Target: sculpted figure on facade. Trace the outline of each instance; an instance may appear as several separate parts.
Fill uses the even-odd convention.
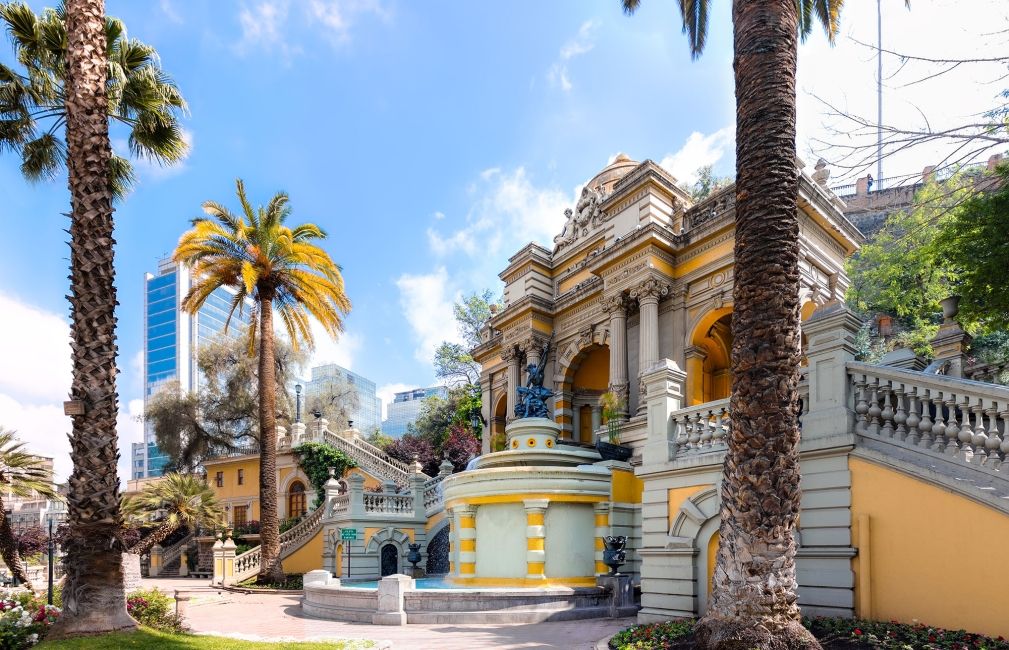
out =
[[[518,403],[515,408],[515,416],[521,418],[537,417],[542,418],[549,417],[546,402],[549,398],[553,396],[553,392],[543,386],[545,365],[550,351],[550,344],[548,340],[541,353],[539,363],[530,362],[527,367],[528,378],[526,385],[517,388],[518,398]]]
[[[579,237],[587,234],[590,228],[594,228],[600,224],[602,215],[601,204],[606,196],[600,190],[584,187],[573,211],[570,207],[564,211],[566,221],[562,232],[554,238],[555,247],[554,253],[564,246],[574,243]]]

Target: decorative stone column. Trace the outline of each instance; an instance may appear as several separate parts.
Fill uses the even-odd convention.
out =
[[[659,359],[659,320],[658,307],[660,298],[669,293],[669,285],[654,278],[648,278],[631,290],[630,294],[632,298],[637,299],[640,311],[639,318],[639,392],[637,414],[643,414],[646,409],[647,388],[643,379],[645,371],[652,367]]]
[[[213,561],[213,571],[212,584],[217,585],[223,584],[224,578],[224,563],[223,542],[219,533],[217,539],[212,547]]]
[[[413,502],[414,517],[417,522],[425,523],[427,519],[426,515],[424,483],[427,480],[422,472],[422,467],[416,458],[410,465],[411,473],[409,479],[410,488],[413,496]],[[451,464],[450,465],[449,472],[451,472]]]
[[[549,499],[532,499],[523,501],[527,520],[526,536],[527,540],[527,580],[545,580],[545,513],[549,503]]]
[[[148,571],[149,577],[158,577],[162,568],[163,547],[158,544],[154,544],[149,553],[149,567]]]
[[[602,299],[603,310],[610,316],[609,389],[627,403],[628,395],[627,350],[626,303],[623,295],[619,294]]]
[[[596,433],[602,426],[601,415],[601,408],[597,402],[591,408],[591,429],[594,437]]]
[[[851,388],[847,373],[846,363],[855,359],[855,338],[861,325],[860,319],[842,304],[834,302],[819,308],[803,325],[803,331],[808,341],[806,353],[809,371],[808,401],[802,420],[802,438],[822,437],[854,431],[854,413],[849,405],[848,395]]]
[[[453,507],[453,518],[459,547],[458,556],[459,560],[458,567],[458,574],[460,578],[475,578],[476,548],[476,532],[475,521],[476,507],[466,504]]]
[[[571,440],[580,441],[581,422],[580,411],[580,405],[575,403],[573,393],[569,399],[571,414]]]
[[[481,415],[484,422],[481,433],[481,455],[485,455],[491,452],[491,440],[493,433],[493,417],[492,412],[494,397],[492,389],[492,375],[488,374],[481,379],[480,383],[482,399],[481,402]]]
[[[507,373],[506,414],[506,422],[510,422],[515,416],[515,409],[517,402],[517,389],[521,382],[520,365],[520,352],[516,349],[505,350],[501,358],[508,363]]]
[[[353,522],[365,516],[364,493],[364,487],[365,479],[363,475],[359,473],[353,473],[348,477],[349,509],[350,517]]]
[[[593,505],[594,513],[595,539],[595,576],[605,575],[609,570],[607,566],[603,561],[603,553],[605,549],[604,537],[609,535],[610,527],[609,522],[610,502],[600,502]]]
[[[236,545],[230,534],[221,547],[223,562],[223,579],[221,584],[226,585],[230,585],[234,583],[235,579],[235,567]]]
[[[696,346],[690,346],[685,349],[686,369],[686,375],[689,382],[684,393],[685,398],[684,407],[705,402],[704,391],[704,362],[707,356],[707,352],[702,347]],[[696,396],[692,393],[695,386],[698,387],[700,394]]]

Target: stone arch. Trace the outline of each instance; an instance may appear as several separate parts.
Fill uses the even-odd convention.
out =
[[[564,435],[583,442],[592,442],[592,408],[597,403],[598,397],[609,388],[609,332],[607,328],[595,328],[590,331],[586,330],[582,335],[568,344],[563,353],[558,356],[557,372],[555,379],[566,402],[564,406],[570,413],[560,422],[564,428]]]
[[[305,487],[306,503],[310,510],[315,496],[315,490],[308,478],[300,469],[296,468],[292,472],[281,481],[278,487],[279,493],[278,493],[282,517],[290,517],[289,506],[289,497],[292,487],[295,483],[299,482]]]
[[[375,533],[369,541],[366,547],[366,553],[370,554],[379,552],[380,547],[387,543],[391,543],[399,547],[401,554],[405,554],[405,550],[410,542],[410,536],[402,530],[392,527],[388,527]]]
[[[491,430],[491,452],[505,450],[506,440],[506,433],[505,429],[508,415],[507,410],[507,388],[500,392],[492,407],[491,414],[491,421],[489,425]]]
[[[690,347],[687,354],[687,398],[692,405],[727,398],[731,387],[730,360],[732,343],[731,326],[732,305],[727,305],[705,312],[695,320],[690,330]]]
[[[450,532],[449,519],[446,517],[428,532],[426,554],[426,575],[446,574],[449,572],[449,538]]]

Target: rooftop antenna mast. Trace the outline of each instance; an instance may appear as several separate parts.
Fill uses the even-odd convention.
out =
[[[881,0],[877,0],[877,100],[878,115],[877,128],[877,177],[876,181],[878,189],[883,189],[879,184],[882,180],[883,176],[882,171],[882,50],[881,46],[882,36]]]

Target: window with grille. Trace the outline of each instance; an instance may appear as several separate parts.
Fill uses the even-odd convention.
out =
[[[300,481],[296,481],[291,487],[289,492],[288,517],[299,517],[304,515],[307,511],[307,505],[305,487]]]
[[[216,487],[224,487],[224,475],[223,471],[217,471],[216,474]]]
[[[233,506],[233,526],[237,528],[246,525],[248,521],[247,511],[248,513],[248,506],[242,504],[242,506]]]

